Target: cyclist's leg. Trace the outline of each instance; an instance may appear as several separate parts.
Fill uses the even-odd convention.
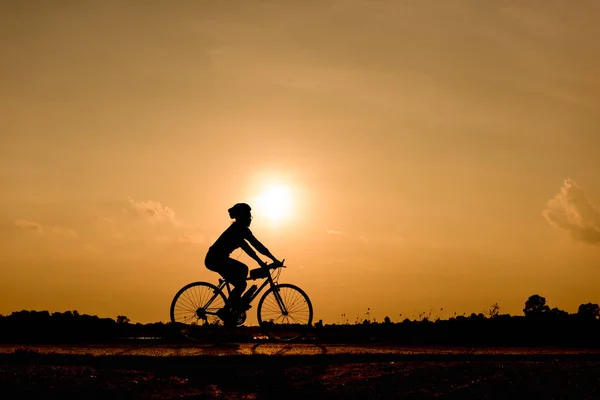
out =
[[[228,258],[224,263],[219,272],[228,282],[234,286],[227,301],[226,307],[233,308],[237,307],[239,305],[241,296],[247,287],[246,279],[248,274],[248,267],[243,263],[234,259]]]
[[[219,257],[211,255],[210,251],[206,254],[205,261],[205,267],[211,271],[219,273],[224,278],[225,278],[221,272],[224,264],[226,263],[224,260],[228,259],[224,257]]]

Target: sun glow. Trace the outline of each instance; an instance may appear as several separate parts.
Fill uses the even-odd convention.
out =
[[[278,223],[289,218],[291,213],[291,192],[288,186],[280,184],[268,186],[264,192],[257,198],[256,210],[258,215],[265,217],[272,222]]]

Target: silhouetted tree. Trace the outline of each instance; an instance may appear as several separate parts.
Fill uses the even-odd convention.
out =
[[[387,315],[384,319],[383,323],[387,325],[391,324],[391,320]]]
[[[121,315],[120,314],[117,318],[116,322],[119,324],[128,324],[130,321],[130,319],[125,316]]]
[[[536,294],[529,297],[525,304],[524,313],[527,316],[533,316],[540,315],[549,311],[550,310],[546,303],[546,299],[543,297]]]
[[[493,303],[488,312],[488,316],[491,318],[496,318],[499,314],[500,308],[498,304],[497,303]]]
[[[582,318],[587,319],[595,320],[596,319],[600,319],[600,306],[597,304],[591,303],[587,303],[585,304],[581,304],[578,309],[577,315]]]
[[[569,315],[568,312],[561,310],[555,307],[548,311],[548,314],[557,317],[565,317]]]

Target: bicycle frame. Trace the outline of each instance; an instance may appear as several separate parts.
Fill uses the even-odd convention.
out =
[[[284,316],[288,314],[286,307],[279,294],[279,290],[274,282],[270,270],[268,276],[266,276],[264,281],[257,289],[247,301],[250,305],[261,292],[268,284],[272,288],[275,298]],[[231,291],[229,282],[225,281],[223,278],[219,278],[218,284],[217,288],[225,294],[224,289],[225,287],[227,291],[226,295],[228,299],[229,298]],[[210,306],[217,297],[219,295],[215,292],[212,298],[206,303],[206,307]],[[261,279],[261,278],[254,279],[247,276],[246,281]],[[216,312],[212,312],[206,311],[207,314],[216,314]]]

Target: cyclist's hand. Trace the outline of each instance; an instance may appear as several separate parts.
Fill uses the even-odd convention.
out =
[[[268,264],[261,260],[259,263],[259,265],[263,268],[267,269],[269,268]]]

